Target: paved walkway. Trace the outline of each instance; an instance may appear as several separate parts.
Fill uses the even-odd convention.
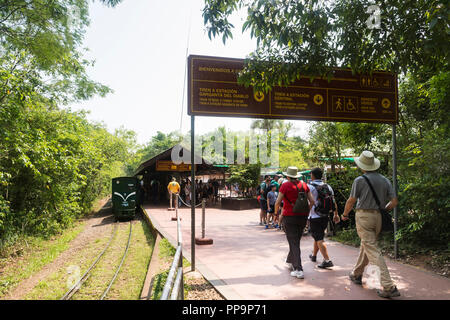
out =
[[[302,260],[305,279],[292,278],[284,262],[288,251],[288,246],[284,232],[275,229],[264,230],[264,226],[259,226],[259,209],[236,211],[223,210],[207,207],[206,216],[206,237],[214,239],[213,245],[196,246],[196,269],[202,273],[226,299],[276,299],[315,299],[349,299],[353,300],[382,299],[377,296],[375,289],[381,288],[376,276],[376,268],[367,266],[363,279],[363,287],[354,284],[348,279],[348,275],[357,259],[359,249],[327,240],[328,251],[335,267],[330,270],[322,270],[316,265],[323,260],[319,252],[317,263],[311,262],[308,257],[312,249],[313,241],[310,236],[303,237],[301,241]],[[429,299],[450,300],[450,280],[411,266],[405,265],[385,258],[392,277],[403,296],[394,299]],[[175,243],[176,235],[176,221],[170,221],[173,213],[165,208],[157,208],[145,206],[146,211],[156,228],[170,241]],[[191,224],[190,220],[191,212],[189,208],[183,208],[178,211],[181,218],[184,256],[190,261]],[[201,237],[201,207],[196,212],[196,237]]]

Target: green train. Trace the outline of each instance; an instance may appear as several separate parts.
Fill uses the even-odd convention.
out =
[[[141,192],[140,180],[135,177],[118,177],[112,179],[112,207],[114,216],[116,221],[124,218],[133,219],[139,209],[141,196]]]

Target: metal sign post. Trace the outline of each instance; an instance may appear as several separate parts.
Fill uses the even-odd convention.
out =
[[[396,124],[392,124],[392,135],[393,157],[392,162],[393,170],[393,187],[395,196],[399,196],[397,194],[398,190],[397,177],[397,155],[396,134]],[[394,217],[394,258],[397,259],[398,253],[398,246],[396,237],[397,233],[398,213],[398,206],[397,206],[393,209]]]
[[[195,207],[196,203],[195,188],[195,164],[194,166],[195,160],[195,137],[194,139],[195,116],[191,114],[191,271],[195,271]]]

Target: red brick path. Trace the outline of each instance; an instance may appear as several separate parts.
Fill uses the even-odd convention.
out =
[[[264,226],[259,226],[259,210],[230,211],[211,208],[206,209],[206,237],[214,239],[213,245],[205,246],[196,245],[196,268],[228,299],[349,299],[353,300],[366,299],[382,299],[377,296],[375,289],[380,286],[375,276],[376,269],[368,265],[363,278],[363,287],[354,284],[348,279],[348,275],[357,259],[359,249],[326,240],[330,257],[335,266],[330,270],[323,270],[316,267],[322,260],[320,252],[316,263],[311,262],[308,257],[311,252],[313,241],[310,236],[303,237],[301,241],[302,259],[305,279],[292,278],[284,262],[288,251],[288,246],[284,232],[275,229],[264,230]],[[393,279],[401,293],[401,297],[394,299],[431,299],[450,300],[450,280],[410,266],[385,258]],[[157,228],[174,244],[176,237],[176,221],[170,221],[173,213],[165,208],[157,208],[146,206],[146,211]],[[191,234],[190,209],[184,207],[178,211],[181,217],[184,256],[190,261]],[[196,237],[201,237],[201,207],[196,212]]]

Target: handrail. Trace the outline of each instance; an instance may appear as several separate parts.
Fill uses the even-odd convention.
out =
[[[166,281],[160,300],[168,300],[170,295],[170,300],[184,300],[184,286],[183,265],[182,242],[181,224],[180,219],[178,215],[178,199],[175,203],[175,207],[177,220],[177,233],[178,239],[176,252],[168,275]],[[176,196],[179,197],[179,195]]]

